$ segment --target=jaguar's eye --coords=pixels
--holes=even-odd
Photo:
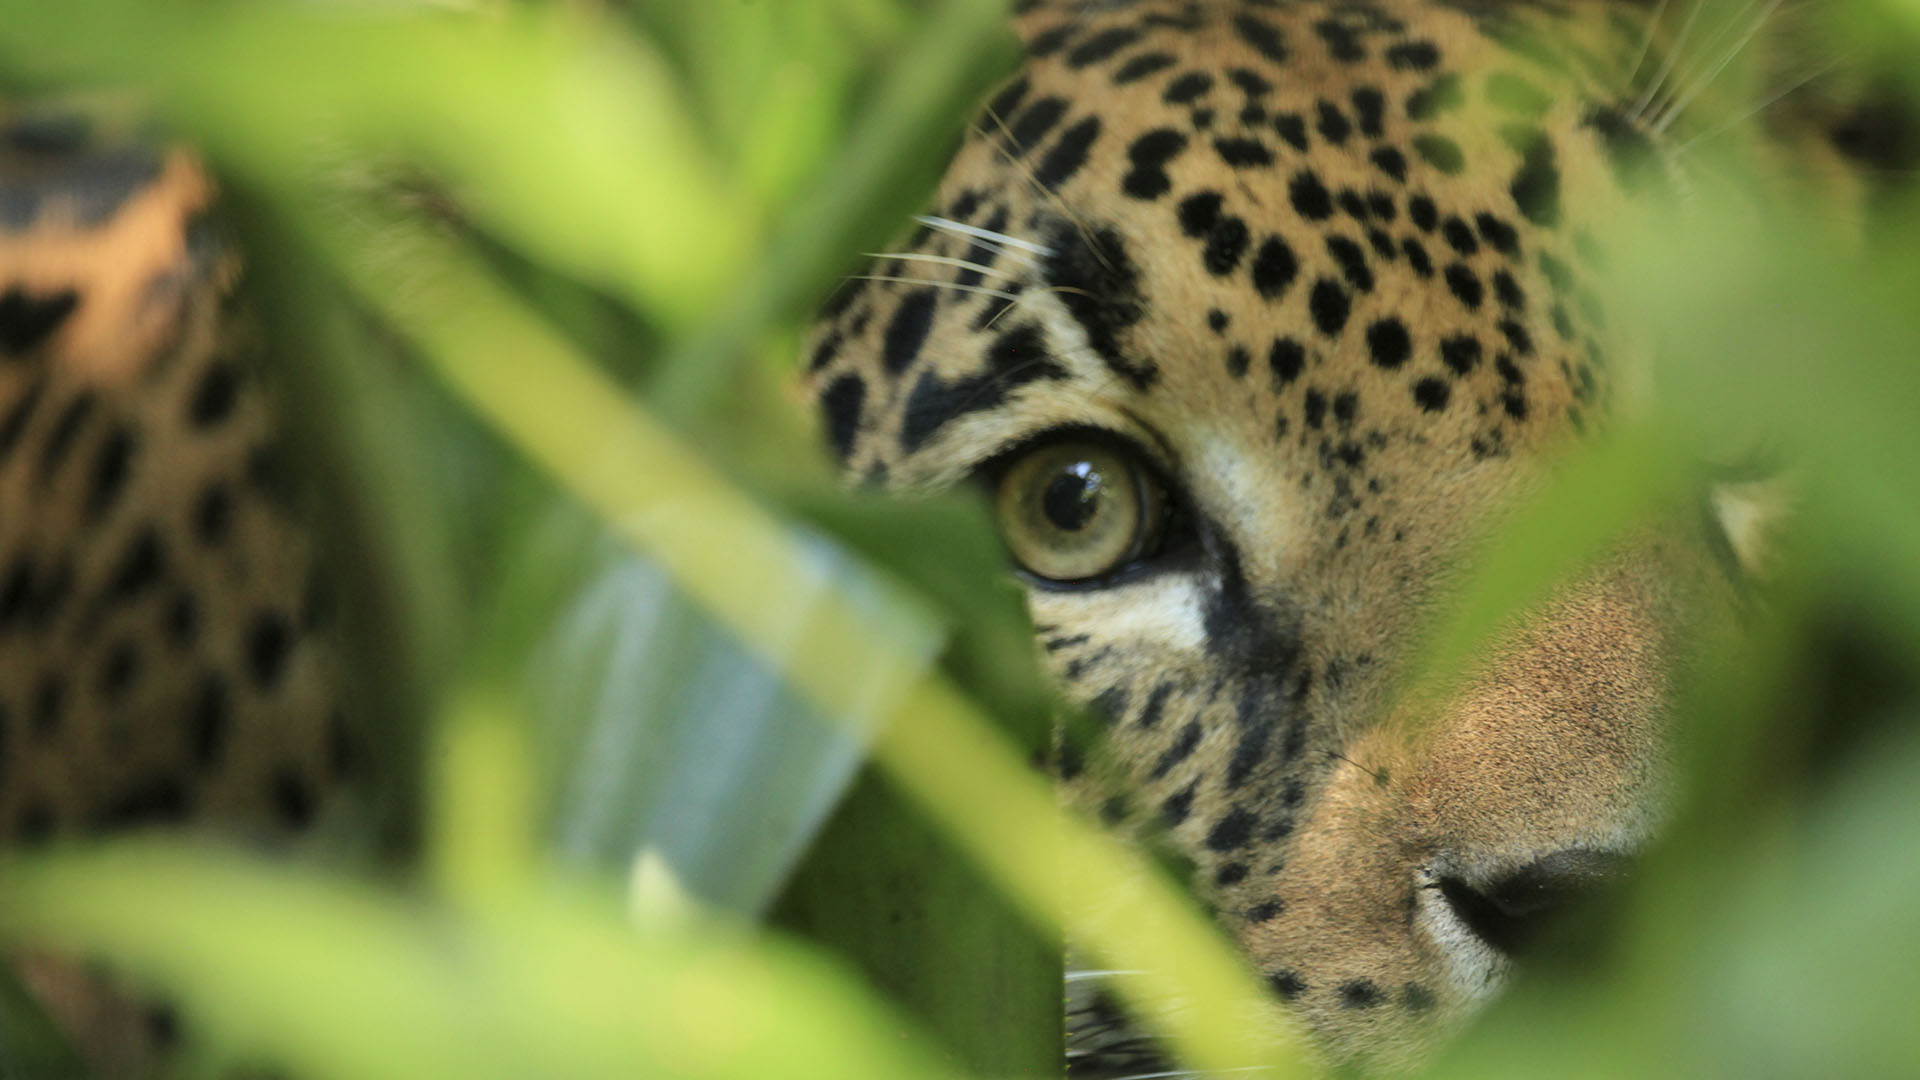
[[[995,505],[1001,532],[1014,558],[1032,575],[1058,582],[1077,582],[1104,576],[1152,552],[1165,518],[1166,497],[1160,485],[1143,465],[1118,448],[1087,440],[1066,440],[1042,445],[1023,453],[1000,473]]]

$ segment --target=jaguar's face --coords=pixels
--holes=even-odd
[[[1421,630],[1475,546],[1537,480],[1550,457],[1604,422],[1629,353],[1595,298],[1607,233],[1652,142],[1620,103],[1538,51],[1561,18],[1440,3],[1030,5],[1020,24],[1031,58],[978,120],[917,232],[831,301],[810,347],[809,381],[851,476],[908,488],[984,481],[1053,674],[1109,723],[1103,748],[1063,747],[1060,774],[1112,821],[1165,835],[1259,971],[1339,1059],[1398,1061],[1485,998],[1543,917],[1612,872],[1650,833],[1662,803],[1669,669],[1696,583],[1711,581],[1700,522],[1651,527],[1549,601],[1420,709],[1395,704]],[[1578,5],[1567,26],[1624,55],[1641,39]]]

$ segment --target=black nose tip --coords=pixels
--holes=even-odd
[[[1456,916],[1488,945],[1512,956],[1538,939],[1540,933],[1609,883],[1619,880],[1627,869],[1628,858],[1614,853],[1573,849],[1548,854],[1516,870],[1476,884],[1456,876],[1442,877],[1436,885]]]

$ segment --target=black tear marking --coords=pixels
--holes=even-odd
[[[1120,349],[1119,335],[1144,317],[1145,307],[1139,284],[1139,273],[1120,234],[1109,226],[1086,230],[1061,222],[1051,236],[1052,253],[1045,265],[1046,280],[1058,289],[1057,297],[1086,332],[1090,348],[1115,372],[1142,391],[1150,387],[1159,374],[1153,363],[1130,360]]]
[[[76,290],[67,289],[36,297],[28,294],[22,286],[15,285],[0,294],[0,353],[8,357],[22,357],[40,346],[58,330],[79,305],[80,297]]]
[[[986,371],[948,383],[929,370],[921,375],[910,393],[904,411],[900,439],[903,450],[909,454],[921,448],[942,426],[969,413],[999,407],[1010,392],[1040,379],[1063,380],[1069,377],[1068,371],[1052,358],[1039,325],[1027,322],[999,334],[986,350]]]

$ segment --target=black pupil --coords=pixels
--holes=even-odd
[[[1048,484],[1042,496],[1042,509],[1049,522],[1063,531],[1076,532],[1084,528],[1098,512],[1104,489],[1103,479],[1097,469],[1090,463],[1082,461],[1065,466]]]

